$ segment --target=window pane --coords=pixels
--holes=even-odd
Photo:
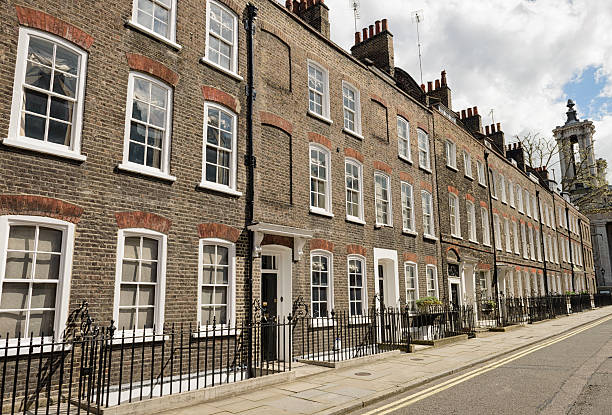
[[[151,286],[141,285],[139,288],[138,303],[140,306],[145,305],[149,305],[153,306],[155,303],[155,286]]]
[[[49,121],[48,138],[48,142],[67,146],[70,145],[71,133],[71,125],[61,122],[51,120]]]
[[[8,243],[8,249],[23,250],[34,250],[35,228],[34,226],[29,226],[11,225],[10,227]]]
[[[141,275],[140,282],[157,282],[157,270],[158,262],[141,262]]]
[[[24,114],[22,120],[22,127],[21,134],[26,137],[39,140],[44,140],[46,121],[45,119],[40,117],[29,114]]]
[[[34,86],[45,90],[49,90],[50,86],[51,72],[51,68],[33,63],[32,62],[28,62],[26,67],[25,82],[28,85]]]
[[[28,304],[27,299],[29,287],[29,283],[23,283],[19,282],[15,283],[11,282],[5,282],[2,287],[2,295],[0,301],[0,309],[28,309]],[[4,334],[1,331],[0,334]]]
[[[213,284],[214,282],[213,275],[214,271],[214,267],[204,267],[203,270],[203,283],[206,284]]]
[[[31,309],[40,308],[55,308],[57,284],[53,283],[46,284],[33,284],[32,289]]]
[[[124,260],[122,267],[122,281],[131,282],[138,281],[138,262],[132,261],[128,261]]]
[[[136,285],[122,285],[120,292],[120,306],[132,306],[136,305],[136,297],[137,289]]]
[[[28,253],[14,252],[7,252],[6,266],[6,270],[5,277],[8,278],[20,279],[30,278],[32,269],[33,254]]]
[[[227,302],[227,287],[217,287],[215,288],[214,303],[217,304],[226,304]]]
[[[209,286],[206,286],[202,287],[202,304],[213,304],[214,287]]]
[[[228,263],[228,247],[218,246],[217,249],[217,264],[223,265],[227,265]]]
[[[60,263],[61,259],[61,255],[55,254],[48,254],[38,253],[36,259],[35,275],[34,278],[39,279],[59,279]]]
[[[203,248],[203,264],[213,264],[213,258],[215,255],[215,250],[216,246],[214,245],[204,245]]]
[[[145,309],[139,309],[138,312],[138,329],[151,328],[153,327],[154,319],[154,308],[149,308]]]
[[[69,73],[73,75],[77,75],[77,71],[79,59],[78,55],[63,47],[57,44],[56,48],[55,65],[56,69]]]
[[[142,258],[146,260],[157,260],[158,256],[158,241],[154,239],[148,238],[143,238]]]
[[[61,252],[62,232],[58,230],[46,228],[39,228],[39,233],[38,252],[50,252],[59,253]]]
[[[46,115],[48,95],[41,93],[36,91],[26,90],[24,94],[23,104],[25,110],[30,112],[34,112],[38,114]]]
[[[3,337],[15,338],[16,337],[25,337],[25,330],[26,312],[2,312],[0,315],[0,332]]]
[[[53,53],[53,43],[37,37],[33,36],[29,40],[28,54],[27,59],[35,62],[50,66],[52,65]]]
[[[134,322],[135,315],[135,311],[133,310],[126,310],[124,309],[119,311],[119,316],[118,327],[121,329],[132,329],[134,328],[135,320]]]
[[[139,253],[140,249],[140,237],[126,237],[124,244],[124,258],[140,259]]]
[[[216,283],[219,284],[227,284],[228,282],[228,268],[225,267],[217,269],[216,278]]]
[[[54,92],[70,98],[75,98],[76,94],[77,84],[77,77],[76,77],[59,72],[55,72],[54,76],[53,87]]]

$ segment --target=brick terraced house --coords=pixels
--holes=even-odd
[[[433,296],[455,304],[467,304],[497,295],[525,296],[595,289],[588,219],[560,195],[544,168],[525,165],[522,148],[506,144],[500,125],[483,127],[476,107],[454,112],[445,72],[434,82],[419,86],[407,72],[394,66],[393,36],[385,19],[355,34],[355,44],[348,53],[329,39],[328,7],[321,1],[253,0],[259,11],[254,38],[254,72],[248,73],[247,33],[242,26],[247,0],[137,0],[85,2],[10,0],[2,7],[0,129],[0,333],[14,337],[62,332],[70,312],[85,299],[98,322],[115,321],[118,328],[150,331],[171,323],[232,325],[249,314],[249,269],[253,267],[252,296],[267,315],[285,318],[303,303],[311,316],[322,320],[333,310],[347,310],[352,317],[389,307],[414,307],[418,298]],[[249,74],[257,91],[253,116],[253,159],[248,156],[247,142]],[[249,163],[254,163],[254,220],[249,220]]]

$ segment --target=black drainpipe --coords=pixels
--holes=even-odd
[[[493,215],[493,209],[491,191],[491,178],[489,173],[489,169],[488,158],[490,154],[489,152],[485,151],[484,155],[485,161],[485,165],[488,191],[489,211],[490,233],[492,236],[491,240],[493,252],[493,258],[494,262],[493,267],[493,281],[494,287],[495,301],[497,302],[499,297],[498,290],[497,260],[496,247],[496,238],[494,226]]]
[[[254,170],[256,166],[256,160],[253,153],[253,105],[255,97],[254,82],[254,60],[253,41],[255,30],[255,22],[257,15],[257,7],[250,2],[246,8],[244,20],[244,27],[246,32],[247,54],[247,80],[246,93],[247,97],[246,116],[246,148],[245,163],[247,167],[247,179],[246,212],[245,218],[248,240],[246,268],[247,292],[248,350],[247,357],[247,377],[251,377],[253,369],[253,293],[253,260],[254,238],[253,232],[247,228],[252,224],[254,217]]]
[[[589,286],[588,281],[586,275],[586,268],[584,264],[584,254],[585,252],[584,247],[584,243],[582,235],[582,219],[578,217],[578,227],[580,238],[580,252],[582,256],[582,264],[581,266],[583,271],[584,281],[586,285],[586,291],[590,290],[589,289]]]
[[[576,290],[575,289],[575,275],[574,268],[572,239],[571,237],[571,233],[570,226],[571,228],[571,223],[569,219],[569,209],[567,206],[567,201],[566,204],[565,211],[566,217],[566,221],[568,225],[569,250],[570,263],[572,279],[572,291]]]
[[[546,254],[544,242],[544,227],[542,219],[542,211],[540,205],[540,191],[536,190],[537,207],[538,211],[537,213],[538,215],[540,227],[540,241],[542,253],[543,266],[545,293],[547,296],[549,293],[549,289],[547,279],[547,275]],[[553,197],[553,216],[555,211],[554,210],[554,194]],[[556,238],[556,232],[555,235]]]

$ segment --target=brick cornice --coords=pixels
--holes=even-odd
[[[198,232],[200,238],[217,238],[226,240],[235,243],[239,239],[241,231],[238,229],[231,226],[219,223],[203,223],[198,225]]]
[[[285,119],[277,115],[270,112],[264,111],[260,111],[259,115],[260,119],[262,125],[267,125],[275,127],[285,132],[289,135],[292,135],[293,129],[293,124]]]
[[[311,239],[310,242],[310,250],[327,250],[325,251],[333,252],[334,246],[334,244],[330,241],[322,239]]]
[[[232,0],[215,0],[217,1],[231,9],[237,16],[241,16],[241,9],[237,2],[236,2]]]
[[[350,254],[356,255],[360,255],[364,257],[366,256],[366,248],[360,245],[352,244],[350,244],[346,246],[346,251],[347,255],[352,255]]]
[[[232,96],[225,92],[212,86],[204,85],[202,88],[202,93],[205,100],[214,102],[225,106],[231,109],[233,112],[238,113],[240,112],[240,105],[238,101]]]
[[[179,75],[160,62],[139,54],[130,53],[126,53],[126,56],[130,69],[146,73],[151,75],[173,86],[177,86],[179,79]]]
[[[401,172],[399,173],[400,179],[401,181],[405,181],[410,183],[414,183],[414,179],[409,173],[405,172]]]
[[[348,157],[355,159],[362,163],[364,162],[364,156],[358,151],[348,147],[346,148],[345,149],[345,156]]]
[[[17,5],[15,6],[19,23],[22,25],[34,28],[48,32],[63,38],[77,45],[86,50],[89,50],[94,41],[93,37],[87,33],[73,25],[39,10]]]
[[[378,170],[382,171],[390,175],[391,173],[392,175],[392,167],[389,165],[383,162],[375,160],[373,163],[374,168]]]
[[[115,215],[117,225],[119,229],[134,228],[143,228],[153,230],[161,233],[168,234],[171,224],[170,220],[156,214],[140,211],[129,211],[125,212],[116,212]]]
[[[83,208],[74,204],[57,199],[47,197],[31,195],[0,195],[0,215],[26,215],[50,217],[76,224],[78,223],[83,212]]]
[[[314,142],[326,147],[327,148],[331,150],[332,149],[332,145],[330,140],[326,137],[320,134],[313,132],[309,132],[308,135],[309,142]]]

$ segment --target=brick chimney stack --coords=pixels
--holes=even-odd
[[[355,44],[351,49],[351,54],[356,58],[360,60],[370,59],[377,68],[385,72],[393,77],[395,68],[394,63],[393,35],[389,32],[387,19],[383,19],[377,21],[362,31],[363,35],[361,39],[359,39],[356,32],[355,39]]]
[[[482,122],[481,117],[478,113],[478,110],[476,106],[461,111],[461,120],[466,128],[470,131],[474,133],[482,133]]]
[[[506,150],[504,134],[501,128],[500,123],[490,124],[490,134],[487,134],[489,140],[496,148],[501,154],[505,156],[505,152]]]
[[[510,144],[505,147],[506,153],[506,157],[510,160],[515,160],[519,169],[525,171],[525,162],[524,151],[520,142],[516,142]]]
[[[319,32],[329,40],[330,37],[329,8],[324,4],[324,0],[300,0],[302,1],[294,0],[286,0],[286,8],[299,16],[303,20]]]
[[[441,78],[435,80],[435,89],[426,91],[429,96],[437,99],[449,109],[452,110],[451,91],[447,84],[446,70],[441,71]]]

